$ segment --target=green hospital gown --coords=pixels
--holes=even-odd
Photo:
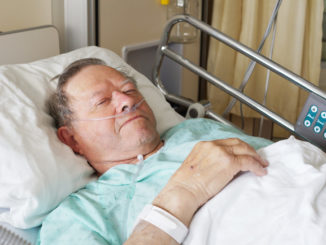
[[[257,149],[269,145],[270,141],[260,138],[248,136],[239,131],[234,128],[206,119],[195,119],[191,120],[187,120],[167,131],[162,137],[165,143],[163,147],[156,153],[144,160],[143,165],[135,181],[132,180],[136,174],[141,164],[124,164],[118,165],[110,169],[97,180],[88,184],[82,189],[66,198],[55,210],[48,215],[43,224],[39,234],[39,239],[38,243],[45,244],[58,244],[62,245],[69,244],[76,244],[80,245],[85,244],[122,244],[130,235],[137,217],[145,205],[151,202],[168,181],[171,176],[178,168],[198,141],[237,137],[247,142]]]

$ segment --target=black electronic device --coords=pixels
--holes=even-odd
[[[296,123],[295,127],[295,131],[306,138],[307,140],[323,149],[325,152],[326,148],[326,100],[314,94],[310,94],[304,106]]]

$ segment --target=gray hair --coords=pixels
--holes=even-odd
[[[52,94],[47,103],[49,111],[49,114],[53,117],[55,126],[57,129],[65,125],[70,126],[73,116],[73,112],[69,106],[69,99],[64,90],[64,87],[67,82],[84,68],[89,66],[96,65],[107,65],[103,60],[95,58],[85,58],[76,61],[72,63],[67,67],[63,70],[62,74],[56,76],[51,80],[58,78],[58,82],[56,91]]]

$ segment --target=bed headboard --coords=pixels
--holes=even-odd
[[[7,64],[25,63],[45,58],[56,55],[60,54],[59,41],[59,37],[57,29],[54,26],[49,25],[43,26],[20,30],[0,33],[0,65]]]

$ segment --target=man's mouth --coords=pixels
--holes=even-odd
[[[124,122],[122,124],[120,127],[120,131],[121,129],[122,128],[126,125],[132,122],[141,118],[145,119],[143,118],[145,117],[141,115],[137,115],[135,116],[134,116],[130,118]]]

